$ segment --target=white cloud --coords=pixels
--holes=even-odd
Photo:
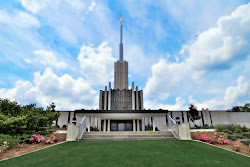
[[[222,98],[215,98],[207,100],[200,102],[194,99],[192,95],[188,97],[188,103],[190,104],[187,104],[185,99],[178,97],[176,99],[176,103],[172,105],[166,105],[161,103],[157,100],[156,99],[152,100],[146,100],[145,103],[145,108],[155,109],[159,109],[159,108],[163,109],[174,110],[187,110],[188,106],[186,105],[192,104],[196,106],[199,111],[203,108],[208,108],[211,110],[218,110],[223,109],[223,110],[232,108],[232,106],[240,105],[241,106],[250,101],[250,82],[248,82],[244,76],[239,76],[237,80],[237,85],[227,87],[225,91],[224,92],[224,97]]]
[[[183,69],[185,67],[184,63],[172,63],[168,62],[164,59],[160,59],[158,63],[153,65],[151,68],[152,72],[152,77],[149,78],[144,89],[145,95],[145,96],[150,97],[156,97],[162,100],[166,99],[170,94],[171,93],[168,92],[178,86],[176,84],[182,79],[183,79]]]
[[[203,108],[216,109],[229,109],[236,105],[241,105],[241,107],[245,103],[250,101],[250,83],[247,81],[246,80],[244,76],[239,76],[237,80],[237,85],[235,86],[229,86],[226,90],[223,99],[219,99],[217,98],[204,101],[201,103],[200,103],[195,100],[194,100],[192,96],[189,97],[189,103],[191,103],[195,105],[199,109]]]
[[[48,0],[44,0],[40,2],[40,0],[32,0],[31,2],[28,0],[21,0],[22,4],[25,9],[32,12],[37,15],[38,15],[43,24],[55,30],[55,31],[61,38],[63,40],[70,44],[77,45],[83,41],[93,41],[99,39],[103,36],[109,36],[113,34],[111,28],[112,21],[112,17],[109,8],[101,2],[96,3],[93,1],[71,0],[54,0],[50,1]],[[89,10],[92,10],[91,14],[88,14]]]
[[[197,40],[190,44],[183,47],[180,53],[186,53],[190,56],[183,61],[174,63],[168,62],[164,59],[160,59],[158,63],[154,64],[151,69],[152,71],[152,77],[149,78],[144,89],[146,97],[155,97],[161,99],[167,98],[170,93],[170,90],[173,91],[183,82],[188,83],[187,79],[191,77],[198,83],[209,71],[210,74],[231,69],[234,66],[247,59],[250,54],[250,35],[249,31],[250,19],[250,2],[249,4],[240,6],[229,16],[220,17],[215,28],[213,27],[203,32],[198,36]]]
[[[180,98],[182,97],[177,97],[176,100],[176,104],[172,105],[169,105],[159,104],[159,108],[171,110],[180,110],[186,107],[184,105],[186,101],[187,100]]]
[[[93,1],[89,7],[88,10],[87,14],[89,11],[93,11],[93,10],[95,6],[97,4]]]
[[[81,67],[83,75],[87,78],[88,81],[95,85],[104,85],[108,84],[108,82],[112,80],[113,75],[112,71],[113,71],[115,59],[113,58],[111,53],[112,49],[111,48],[107,46],[108,42],[104,42],[96,48],[92,46],[89,46],[83,45],[77,59],[79,60]]]
[[[12,13],[11,14],[6,12],[5,10],[0,10],[0,23],[10,25],[8,26],[24,28],[35,27],[39,27],[40,25],[40,24],[39,20],[35,17],[31,15],[28,13],[21,11],[15,11]]]
[[[44,8],[49,1],[47,0],[21,0],[21,3],[24,8],[29,11],[35,14],[37,14],[40,9]]]
[[[166,105],[161,103],[156,100],[150,101],[152,100],[146,100],[145,103],[145,107],[146,109],[150,108],[151,109],[158,109],[173,110],[182,110],[188,108],[185,106],[186,100],[181,98],[182,97],[177,97],[176,99],[176,103],[172,105]]]
[[[80,77],[76,79],[72,78],[70,75],[66,74],[60,77],[53,73],[53,71],[49,68],[47,68],[42,75],[38,72],[35,73],[33,83],[28,81],[17,81],[15,88],[9,89],[0,89],[0,93],[2,98],[9,98],[13,100],[17,100],[19,102],[23,104],[31,103],[37,103],[43,107],[48,106],[53,101],[56,105],[58,110],[71,110],[85,108],[97,107],[98,96],[95,91],[91,88],[90,84]]]
[[[197,73],[198,78],[203,75],[210,71],[230,68],[236,62],[241,60],[245,60],[250,53],[249,46],[250,48],[250,36],[249,32],[250,18],[250,2],[249,4],[240,6],[229,16],[224,16],[219,19],[217,23],[217,27],[210,28],[210,29],[200,34],[197,40],[191,45],[189,49],[190,57],[185,62],[190,66],[196,71],[202,71],[202,73]]]
[[[225,93],[224,99],[226,107],[227,106],[232,106],[234,104],[243,97],[246,97],[246,99],[250,100],[250,83],[247,82],[245,78],[246,77],[240,76],[237,80],[237,86],[232,86],[228,87]]]
[[[67,68],[67,64],[66,63],[62,61],[58,61],[56,57],[53,53],[53,52],[48,51],[44,50],[36,50],[35,52],[34,50],[34,55],[36,55],[36,57],[32,60],[29,59],[25,59],[25,62],[30,63],[35,63],[33,62],[41,64],[45,66],[55,67],[56,68],[63,69]]]

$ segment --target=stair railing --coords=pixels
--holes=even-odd
[[[77,140],[79,141],[82,137],[84,133],[86,130],[86,117],[85,115],[79,125],[79,129],[78,136]]]
[[[168,114],[168,118],[169,117],[171,121],[169,123],[169,128],[171,132],[172,132],[176,139],[179,139],[179,133],[178,124],[173,120],[175,119],[171,118]]]

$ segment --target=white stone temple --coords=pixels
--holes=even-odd
[[[114,62],[114,85],[113,89],[110,81],[108,86],[105,86],[105,90],[100,90],[99,103],[99,109],[93,110],[86,110],[84,109],[72,111],[58,111],[62,114],[58,120],[58,124],[61,128],[64,125],[68,126],[67,137],[67,141],[78,140],[87,140],[94,136],[95,136],[94,140],[102,139],[106,134],[107,140],[115,139],[119,140],[126,139],[136,140],[140,139],[145,140],[152,139],[156,140],[169,139],[190,139],[190,127],[194,125],[190,120],[187,113],[188,111],[183,110],[181,111],[172,111],[159,109],[157,110],[146,110],[143,106],[143,91],[138,89],[138,86],[135,87],[133,81],[132,84],[131,89],[129,89],[128,70],[128,62],[123,59],[122,27],[122,18],[121,16],[120,27],[119,61]],[[201,126],[205,124],[209,126],[224,125],[228,125],[234,123],[250,127],[250,113],[235,113],[224,110],[214,110],[202,109],[199,113],[200,119],[195,122],[195,124]],[[114,134],[119,135],[115,137],[107,138]],[[97,131],[96,133],[92,133],[89,131]],[[151,131],[146,132],[146,130],[152,130]]]

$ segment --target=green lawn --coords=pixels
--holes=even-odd
[[[3,161],[0,161],[0,167],[41,167],[60,167],[64,166],[68,167],[97,166],[106,166],[110,167],[117,166],[159,166],[173,166],[178,167],[182,166],[189,167],[194,167],[198,166],[203,167],[235,167],[233,166],[242,167],[246,167],[250,166],[250,158],[240,155],[218,148],[210,146],[206,144],[192,141],[166,141],[162,140],[163,141],[92,141],[68,142],[19,157]]]

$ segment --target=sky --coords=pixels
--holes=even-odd
[[[243,105],[250,101],[250,2],[245,0],[212,0],[208,1],[192,0],[161,0],[157,1],[149,0],[119,0],[115,1],[99,0],[0,0],[0,98],[7,98],[11,100],[15,100],[24,105],[34,103],[38,106],[45,107],[54,102],[57,110],[94,109],[98,108],[99,90],[105,88],[110,80],[113,88],[114,62],[119,58],[120,24],[120,13],[123,18],[123,37],[124,59],[129,62],[129,86],[134,82],[144,94],[144,108],[151,109],[185,110],[192,102],[198,109],[207,108],[214,110],[229,109],[237,105]]]

